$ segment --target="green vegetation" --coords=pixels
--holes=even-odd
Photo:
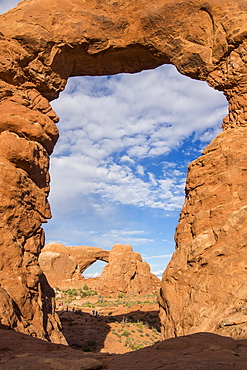
[[[96,291],[92,290],[86,284],[80,289],[69,289],[65,291],[55,288],[58,302],[63,302],[63,311],[68,305],[70,312],[72,307],[76,308],[73,312],[77,315],[84,315],[83,307],[91,308],[85,311],[89,312],[93,309],[103,308],[107,307],[107,309],[99,310],[99,316],[92,319],[101,321],[110,327],[113,334],[117,340],[130,350],[136,350],[155,343],[159,340],[160,336],[159,327],[159,318],[155,311],[148,312],[149,306],[146,310],[143,306],[157,303],[155,295],[141,297],[135,294],[125,295],[121,292],[115,297],[106,297],[97,293]],[[92,340],[81,344],[81,349],[85,352],[92,352],[97,350],[96,342]],[[131,313],[125,313],[125,315],[120,315],[121,307],[130,307],[142,304],[142,307],[134,308]],[[77,325],[77,319],[67,324],[70,326]],[[103,310],[104,314],[101,313]]]

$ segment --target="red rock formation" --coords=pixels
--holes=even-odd
[[[205,331],[231,336],[235,338],[247,338],[247,313],[246,298],[247,290],[246,281],[247,253],[246,249],[247,229],[247,159],[244,149],[247,138],[247,126],[224,131],[205,149],[203,155],[190,164],[186,187],[186,200],[180,216],[180,221],[176,231],[176,239],[177,247],[172,259],[164,274],[160,300],[161,309],[160,313],[164,338]]]
[[[116,295],[119,293],[124,293],[131,294],[129,293],[144,294],[151,294],[158,290],[160,286],[160,280],[155,275],[150,272],[150,267],[148,263],[144,261],[139,253],[133,251],[130,245],[115,244],[112,249],[109,255],[109,263],[104,268],[98,282],[97,291],[102,294],[111,295]]]
[[[218,325],[217,330],[232,336],[243,336],[246,322],[244,289],[246,260],[244,236],[246,194],[244,180],[244,161],[239,164],[238,160],[244,153],[244,135],[247,117],[246,68],[247,3],[240,0],[192,0],[188,2],[181,0],[122,1],[74,0],[28,0],[0,17],[0,103],[1,217],[0,221],[1,237],[1,266],[0,277],[2,301],[6,307],[1,314],[2,322],[17,329],[53,341],[61,341],[59,334],[59,322],[54,312],[53,295],[38,265],[38,256],[44,243],[41,225],[50,215],[47,199],[49,189],[48,158],[58,137],[56,126],[57,118],[49,104],[64,87],[69,76],[114,74],[121,72],[134,72],[171,62],[183,73],[193,78],[205,80],[213,87],[224,92],[229,102],[229,113],[222,124],[225,131],[190,168],[186,199],[177,233],[177,251],[163,279],[160,302],[164,337],[205,327],[203,321],[212,320],[212,330]],[[218,308],[231,300],[233,307],[228,313],[226,306]],[[176,310],[174,302],[181,302],[186,305],[183,310],[180,303]],[[217,255],[224,266],[224,271],[217,263]],[[187,315],[193,314],[200,311],[195,320]],[[239,143],[238,152],[233,144],[236,139]],[[219,316],[217,320],[210,317],[213,313]],[[223,189],[227,191],[229,198],[225,199]],[[200,256],[207,261],[200,265]],[[231,295],[228,300],[224,297],[226,292]],[[205,293],[199,293],[202,285]],[[218,256],[217,247],[221,250]]]
[[[87,281],[82,275],[85,270],[96,261],[99,260],[109,262],[109,251],[96,247],[83,246],[67,247],[60,243],[50,243],[44,247],[39,257],[39,263],[49,283],[53,288],[57,287],[64,290],[71,288],[82,288]]]
[[[97,247],[80,246],[72,247],[67,247],[60,243],[50,243],[44,247],[39,257],[39,263],[49,283],[53,288],[57,287],[61,289],[82,288],[85,283],[91,289],[97,290],[101,294],[117,295],[119,293],[151,294],[160,288],[160,280],[150,272],[150,266],[145,262],[143,262],[140,254],[133,251],[131,246],[127,245],[116,244],[110,252]],[[108,263],[104,269],[100,277],[96,279],[85,279],[81,274],[98,259]]]

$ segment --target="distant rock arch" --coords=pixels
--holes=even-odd
[[[100,248],[84,246],[67,247],[60,243],[50,243],[44,247],[39,257],[39,263],[47,278],[49,283],[53,288],[57,287],[64,290],[74,288],[80,289],[86,284],[101,294],[116,295],[120,293],[128,294],[132,293],[143,294],[152,294],[158,291],[160,287],[160,281],[155,275],[150,272],[150,266],[144,261],[139,253],[133,251],[131,246],[118,244],[114,245],[111,251],[104,250]],[[97,260],[101,260],[107,263],[99,278],[86,279],[81,275],[85,270]]]
[[[96,261],[99,260],[109,263],[109,251],[97,247],[81,246],[72,247],[64,245],[60,243],[50,243],[44,247],[39,257],[39,263],[47,278],[49,283],[53,288],[58,287],[62,289],[67,289],[76,287],[82,289],[82,285],[85,280],[82,275],[85,270]]]

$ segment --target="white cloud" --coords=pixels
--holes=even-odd
[[[111,229],[110,234],[104,236],[117,236],[117,237],[121,235],[138,235],[143,234],[146,232],[142,230],[131,230],[125,229],[123,230],[112,230]]]
[[[86,278],[95,278],[100,276],[100,273],[98,272],[94,272],[96,273],[87,273],[82,275]]]
[[[151,272],[155,275],[156,275],[161,281],[162,277],[164,270],[158,270],[152,271],[151,269]]]
[[[165,255],[159,255],[155,256],[145,257],[145,260],[154,259],[167,258],[171,258],[172,256],[172,254],[169,254]]]
[[[125,155],[120,158],[120,162],[127,162],[131,164],[135,164],[135,161],[128,156],[126,155]]]
[[[64,201],[65,197],[77,199],[78,195],[91,196],[95,199],[95,193],[101,197],[101,202],[114,202],[142,207],[159,208],[165,210],[179,209],[183,205],[184,193],[185,168],[181,171],[176,163],[172,165],[165,165],[164,159],[166,154],[179,147],[186,138],[193,134],[195,139],[204,142],[212,137],[219,128],[221,120],[226,113],[225,101],[221,94],[212,91],[205,83],[193,81],[178,74],[172,66],[168,66],[134,75],[120,75],[109,78],[70,78],[67,89],[53,105],[61,118],[60,127],[61,137],[51,161],[51,169],[53,184],[51,199],[53,206]],[[145,161],[149,158],[157,159],[156,168],[162,169],[163,173],[154,173],[155,169],[146,168]],[[162,158],[163,162],[159,165]]]
[[[140,231],[136,230],[130,230],[124,229],[126,230],[112,230],[108,233],[102,235],[101,237],[103,238],[107,238],[108,240],[112,240],[113,242],[112,244],[118,243],[127,244],[138,244],[149,243],[154,241],[154,239],[149,238],[145,237],[141,237],[139,236],[145,234],[145,232],[141,230]]]
[[[145,168],[143,166],[139,165],[136,166],[136,171],[138,175],[144,176],[145,174]]]

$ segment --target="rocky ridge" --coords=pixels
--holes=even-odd
[[[97,247],[80,246],[72,247],[67,247],[60,243],[50,243],[43,248],[39,257],[39,263],[49,283],[53,288],[57,287],[63,290],[75,288],[80,290],[85,284],[91,289],[96,290],[99,294],[108,295],[116,295],[120,293],[152,294],[160,288],[160,281],[155,275],[150,272],[150,266],[144,261],[139,253],[133,251],[131,245],[115,244],[110,252]],[[107,262],[107,264],[98,278],[91,278],[85,279],[82,275],[85,270],[97,260],[101,260]]]
[[[20,333],[0,329],[0,339],[1,361],[0,365],[3,370],[27,368],[31,370],[52,370],[57,369],[66,370],[70,368],[74,370],[95,370],[106,369],[110,370],[141,369],[146,370],[167,369],[171,370],[194,369],[202,368],[206,370],[219,370],[223,369],[232,370],[242,370],[246,368],[247,358],[246,354],[247,344],[247,340],[235,340],[209,333],[199,333],[178,338],[173,338],[139,350],[121,355],[117,355],[84,353],[66,346],[52,344],[40,340]]]
[[[190,166],[186,189],[186,199],[176,234],[177,250],[164,276],[159,300],[164,338],[207,328],[234,337],[244,337],[246,329],[246,295],[244,285],[246,280],[245,225],[245,209],[246,203],[244,145],[247,114],[246,76],[247,22],[247,3],[240,0],[192,0],[188,2],[171,0],[151,1],[110,0],[106,2],[95,0],[25,0],[12,10],[0,16],[1,33],[0,38],[0,143],[0,197],[1,262],[0,281],[1,322],[8,327],[51,341],[63,343],[59,320],[54,311],[54,295],[38,263],[38,257],[44,244],[44,236],[41,226],[51,216],[47,198],[49,191],[49,157],[58,138],[57,124],[58,118],[48,102],[57,97],[65,85],[68,77],[79,75],[100,75],[127,72],[131,73],[169,63],[174,64],[180,72],[193,78],[205,80],[214,88],[224,92],[229,102],[229,113],[223,123],[224,132],[218,136],[199,159]],[[175,302],[179,302],[177,311]]]

